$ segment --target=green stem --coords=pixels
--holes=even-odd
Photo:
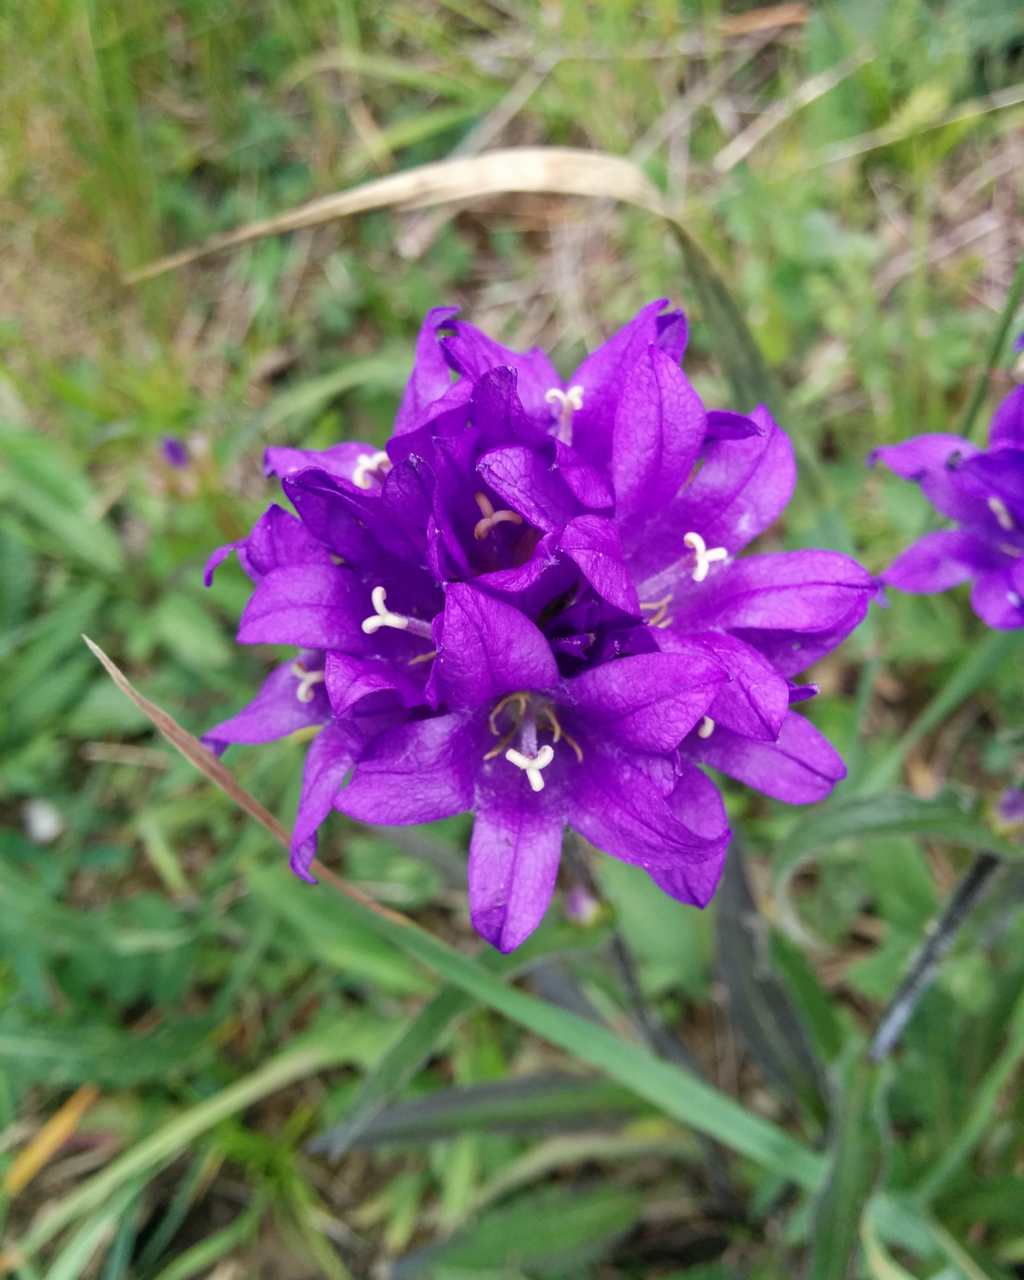
[[[977,417],[988,391],[991,374],[998,363],[1010,328],[1024,294],[1024,257],[1017,268],[995,331],[992,340],[987,361],[972,393],[964,419],[961,434],[970,439]]]

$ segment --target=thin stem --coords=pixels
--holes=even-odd
[[[869,1058],[875,1062],[881,1062],[894,1048],[924,993],[934,980],[939,964],[950,949],[993,875],[1000,865],[1000,859],[992,853],[979,853],[951,896],[943,913],[929,928],[925,941],[913,958],[909,968],[884,1013],[869,1047]]]
[[[1019,305],[1024,297],[1024,257],[1022,257],[1014,276],[997,326],[994,333],[986,365],[973,390],[963,422],[962,434],[969,439],[979,412],[989,388],[989,381],[993,370],[999,361],[1007,335]]]

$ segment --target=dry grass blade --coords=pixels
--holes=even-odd
[[[747,157],[766,137],[799,111],[830,92],[873,57],[874,53],[868,50],[860,50],[835,66],[829,68],[801,84],[793,94],[774,103],[720,151],[713,161],[714,170],[721,175],[727,173]]]
[[[103,666],[114,683],[151,722],[154,726],[190,763],[215,784],[246,813],[257,821],[287,850],[290,843],[289,833],[265,807],[240,785],[234,775],[205,748],[200,741],[181,727],[170,715],[137,691],[117,665],[87,636],[83,635],[84,642]],[[412,928],[418,927],[408,917],[384,907],[315,860],[312,865],[314,872],[334,888],[373,912],[394,922]]]
[[[99,1090],[93,1085],[83,1085],[75,1091],[19,1154],[4,1177],[3,1190],[7,1196],[14,1197],[32,1180],[74,1133],[87,1110],[93,1105],[99,1096]]]
[[[218,252],[234,248],[268,236],[314,226],[362,212],[385,207],[414,208],[508,193],[543,193],[618,200],[663,215],[662,196],[639,167],[630,160],[600,152],[569,148],[538,147],[505,149],[428,164],[311,201],[281,215],[257,221],[215,237],[204,244],[152,262],[126,276],[127,283],[138,283],[187,265]]]

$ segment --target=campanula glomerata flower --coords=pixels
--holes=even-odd
[[[789,439],[762,408],[749,415],[705,408],[679,366],[686,342],[686,318],[655,301],[584,361],[564,383],[542,351],[511,352],[442,307],[428,314],[417,344],[416,362],[386,449],[350,441],[319,452],[272,447],[265,458],[298,516],[273,505],[247,538],[213,553],[206,574],[234,551],[255,585],[239,628],[239,642],[293,645],[299,655],[276,668],[250,706],[205,735],[213,750],[313,730],[292,846],[292,869],[309,880],[317,829],[332,808],[373,823],[422,823],[472,809],[475,817],[469,856],[470,912],[476,930],[502,951],[517,947],[540,922],[555,886],[564,829],[569,826],[605,852],[637,865],[677,900],[704,906],[716,888],[730,835],[722,798],[700,765],[707,764],[775,797],[798,803],[823,798],[845,771],[835,749],[792,706],[817,691],[792,679],[837,644],[861,621],[875,590],[870,576],[850,558],[824,550],[737,556],[783,511],[793,489],[795,468]]]
[[[916,482],[940,515],[956,522],[958,528],[931,531],[903,551],[881,577],[885,585],[916,594],[938,593],[968,580],[972,581],[971,604],[976,614],[990,627],[1007,630],[1024,627],[1024,386],[1018,386],[998,405],[990,426],[988,449],[980,449],[965,438],[947,434],[928,434],[874,450],[869,461],[881,461],[899,476]]]

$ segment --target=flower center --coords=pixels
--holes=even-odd
[[[545,394],[545,401],[558,409],[558,425],[556,431],[556,438],[566,444],[572,444],[572,420],[574,412],[582,408],[584,388],[579,384],[571,386],[566,392],[559,388],[550,388]]]
[[[720,547],[707,548],[703,537],[698,533],[692,531],[685,533],[683,542],[694,551],[695,565],[692,575],[692,581],[701,582],[707,578],[712,563],[726,560],[729,554],[726,548]]]
[[[492,733],[496,736],[503,735],[498,723],[501,717],[510,717],[513,723],[494,747],[485,754],[484,759],[490,760],[502,755],[510,763],[525,772],[531,789],[537,794],[544,789],[543,770],[551,764],[555,757],[554,746],[563,740],[574,752],[578,761],[583,762],[583,753],[578,743],[563,730],[554,707],[546,700],[535,700],[526,692],[520,691],[503,697],[491,711],[488,721]],[[550,744],[538,745],[538,717],[547,722],[552,740]],[[518,746],[510,745],[518,737]]]
[[[483,492],[477,492],[474,496],[482,517],[474,527],[474,539],[483,540],[497,524],[504,522],[519,524],[524,523],[521,515],[508,509],[495,509],[488,497]]]
[[[1015,521],[1006,504],[1002,499],[996,496],[990,496],[987,500],[987,505],[1002,529],[1007,532],[1015,530]]]
[[[314,686],[326,680],[324,670],[314,671],[309,671],[298,662],[293,662],[288,670],[299,680],[295,696],[299,702],[307,704],[313,700],[314,694]]]
[[[386,589],[379,585],[374,587],[371,593],[371,602],[374,610],[373,614],[362,620],[361,629],[366,635],[374,635],[381,627],[388,627],[408,632],[417,636],[428,639],[432,639],[432,630],[429,623],[390,611],[386,607]]]
[[[362,454],[358,456],[353,472],[352,481],[358,487],[365,490],[371,489],[375,480],[381,480],[391,469],[392,464],[387,453],[383,451],[378,451],[371,454]]]

